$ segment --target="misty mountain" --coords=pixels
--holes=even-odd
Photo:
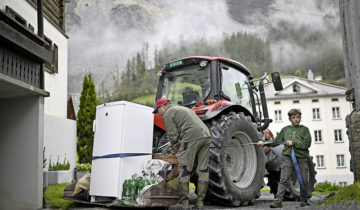
[[[343,71],[341,64],[342,58],[342,48],[339,15],[337,1],[327,0],[308,0],[298,1],[276,0],[200,0],[196,1],[182,0],[175,1],[157,0],[76,0],[66,4],[67,17],[67,32],[70,36],[69,43],[69,93],[80,93],[79,80],[85,72],[92,72],[97,86],[104,80],[112,80],[112,75],[124,72],[126,68],[126,62],[138,53],[147,42],[148,58],[146,64],[149,70],[154,64],[154,51],[159,51],[163,48],[169,51],[184,43],[191,43],[195,40],[203,39],[211,45],[210,50],[223,38],[223,34],[246,33],[252,34],[268,43],[271,55],[272,65],[268,72],[275,70],[290,73],[300,68],[304,74],[310,67],[317,76],[321,74],[326,78],[329,74],[324,75],[328,70],[332,72]],[[237,56],[233,56],[240,62],[247,60],[240,56],[243,52],[239,52]],[[214,55],[214,50],[207,52],[200,50],[203,55]],[[344,74],[336,74],[336,79],[342,78]],[[226,57],[230,54],[219,54],[215,56]],[[225,52],[219,49],[219,53]]]

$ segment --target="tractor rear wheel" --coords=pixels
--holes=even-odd
[[[208,197],[213,202],[234,206],[247,205],[251,205],[260,195],[260,190],[264,185],[264,176],[265,164],[263,148],[255,145],[244,145],[261,140],[261,136],[257,129],[256,124],[253,123],[250,116],[246,116],[241,111],[240,113],[230,112],[207,123],[212,137],[212,143],[210,148],[209,167],[209,174]]]

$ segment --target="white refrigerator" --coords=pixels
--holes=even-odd
[[[134,153],[152,153],[153,127],[153,108],[125,101],[121,101],[103,104],[96,107],[96,118],[94,122],[94,135],[93,156],[101,156],[113,154]],[[132,174],[140,172],[146,161],[150,160],[153,157],[150,155],[143,155],[139,156],[106,158],[101,158],[92,160],[92,166],[90,188],[90,196],[101,196],[121,198],[122,194],[122,185],[125,179],[130,179]]]

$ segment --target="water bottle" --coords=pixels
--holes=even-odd
[[[125,180],[123,184],[122,197],[123,200],[127,200],[129,197],[129,180]]]
[[[142,183],[143,183],[142,179],[138,179],[137,182],[137,187],[136,188],[137,194],[138,196],[142,188]]]
[[[136,192],[136,181],[134,180],[130,180],[130,185],[129,189],[130,195],[130,199],[134,201],[136,200],[136,195],[137,197]]]

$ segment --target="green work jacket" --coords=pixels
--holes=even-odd
[[[169,141],[170,139],[171,144],[175,144],[176,142],[180,140],[183,142],[187,142],[205,138],[210,137],[210,133],[207,127],[203,122],[191,109],[184,107],[170,104],[167,108],[163,117],[164,122],[167,130],[167,134]]]
[[[285,144],[282,154],[287,156],[291,156],[292,150],[293,148],[295,153],[296,157],[301,158],[303,158],[309,156],[309,148],[311,145],[311,136],[308,128],[302,125],[296,126],[290,125],[285,127],[284,127],[276,137],[274,142],[283,142],[289,140],[293,141],[292,142],[292,147]]]

